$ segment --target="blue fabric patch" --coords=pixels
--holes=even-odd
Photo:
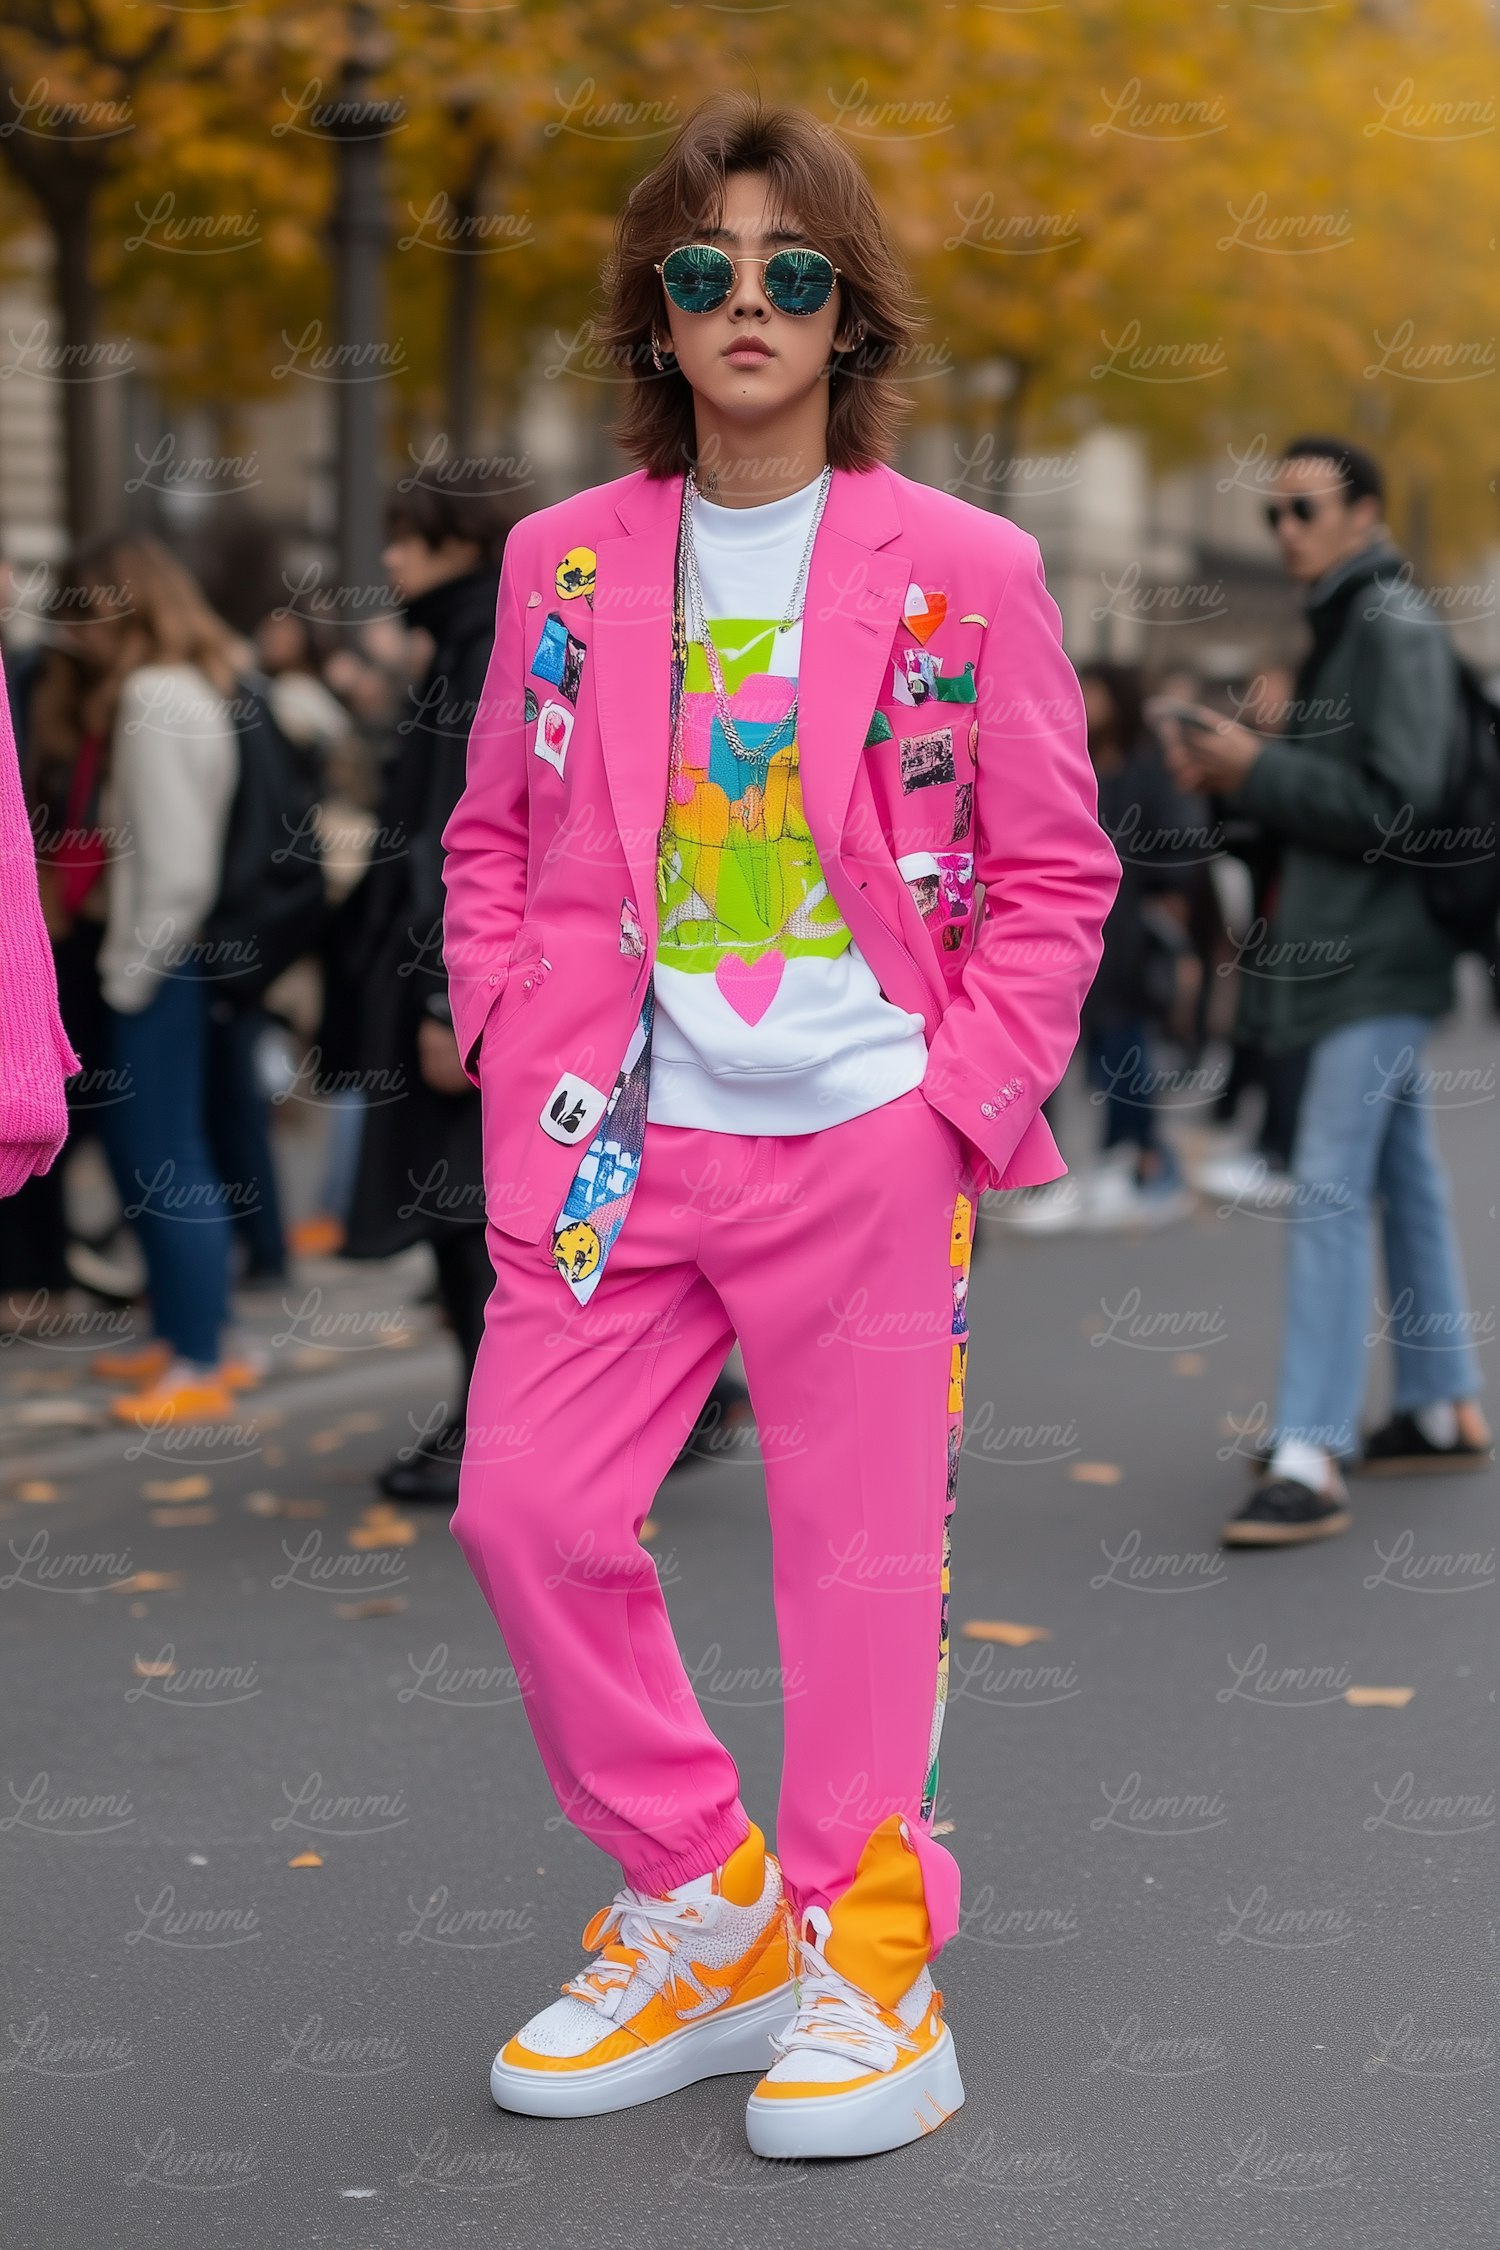
[[[545,620],[530,668],[532,675],[558,685],[562,683],[567,654],[568,631],[561,618],[554,613]]]

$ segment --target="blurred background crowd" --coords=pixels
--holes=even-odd
[[[183,1357],[217,1369],[216,1397],[263,1373],[237,1310],[312,1259],[380,1260],[426,1245],[432,1295],[470,1364],[487,1289],[476,1095],[458,1068],[441,968],[441,830],[459,790],[506,532],[522,513],[623,466],[607,435],[617,383],[591,336],[608,216],[705,86],[701,12],[586,4],[555,12],[247,4],[225,12],[17,4],[0,30],[0,641],[67,1027],[82,1060],[65,1156],[0,1216],[0,1321],[21,1335],[70,1307],[152,1305]],[[1494,24],[1465,4],[1294,12],[1248,29],[1232,9],[1194,20],[1149,1],[1071,10],[1043,34],[1025,13],[866,10],[859,33],[788,10],[737,18],[723,76],[765,73],[850,135],[894,215],[930,312],[899,469],[1011,514],[1039,537],[1084,693],[1102,815],[1126,870],[1070,1079],[1049,1106],[1071,1175],[1005,1204],[1005,1223],[1033,1233],[1168,1227],[1204,1198],[1270,1208],[1285,1191],[1304,1057],[1259,1043],[1242,987],[1277,896],[1279,841],[1193,780],[1158,714],[1193,703],[1275,737],[1293,706],[1309,633],[1265,506],[1292,414],[1364,441],[1386,466],[1379,527],[1480,675],[1500,682],[1500,528],[1494,509],[1491,117],[1469,115]],[[392,1494],[451,1496],[462,1432],[461,1386],[418,1452],[386,1473]],[[95,1356],[96,1378],[139,1391],[166,1348],[159,1339]]]

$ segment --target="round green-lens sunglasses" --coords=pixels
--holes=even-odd
[[[735,284],[737,262],[762,266],[765,296],[778,311],[797,316],[816,313],[827,303],[840,270],[821,252],[799,248],[782,249],[765,259],[733,259],[716,245],[696,244],[676,248],[655,266],[673,305],[684,312],[701,314],[713,311],[727,300]]]

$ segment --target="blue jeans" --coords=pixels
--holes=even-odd
[[[1107,1152],[1124,1144],[1134,1144],[1142,1156],[1156,1154],[1161,1161],[1157,1176],[1163,1183],[1174,1184],[1180,1176],[1175,1154],[1158,1130],[1159,1096],[1148,1027],[1145,1018],[1116,1019],[1090,1028],[1084,1036],[1086,1078],[1104,1112],[1103,1151]]]
[[[257,1081],[255,1045],[269,1019],[260,1011],[211,1001],[208,1011],[206,1062],[206,1119],[210,1151],[219,1175],[228,1186],[232,1223],[246,1247],[251,1275],[282,1278],[286,1269],[286,1250],[276,1169],[269,1131],[267,1100]]]
[[[1346,1458],[1357,1452],[1369,1346],[1388,1335],[1395,1350],[1394,1411],[1476,1397],[1483,1384],[1470,1336],[1472,1323],[1430,1108],[1420,1080],[1420,1059],[1433,1025],[1427,1016],[1391,1015],[1347,1024],[1318,1041],[1311,1050],[1293,1154],[1284,1341],[1275,1428],[1278,1439],[1299,1439]],[[1373,1309],[1372,1214],[1377,1197],[1381,1208],[1389,1306]]]
[[[127,1218],[137,1233],[146,1260],[155,1331],[181,1357],[206,1365],[217,1364],[227,1308],[230,1220],[227,1195],[210,1157],[205,1121],[207,999],[196,964],[167,973],[145,1009],[133,1014],[106,1009],[111,1060],[127,1096],[101,1113],[112,1170]]]

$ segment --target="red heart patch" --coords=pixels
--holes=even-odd
[[[913,592],[918,593],[926,608],[908,607],[904,615],[904,623],[917,640],[925,645],[946,618],[948,606],[946,594],[912,588],[907,597],[911,603]]]

